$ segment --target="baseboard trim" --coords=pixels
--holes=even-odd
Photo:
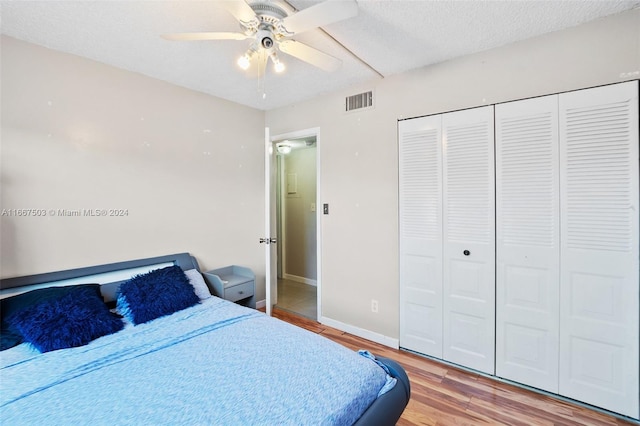
[[[399,349],[399,339],[389,337],[382,334],[351,325],[326,317],[322,316],[319,320],[320,323],[354,335],[395,349]]]
[[[266,299],[264,299],[256,302],[256,309],[259,309],[266,308]]]
[[[317,286],[317,280],[312,279],[304,277],[302,277],[290,274],[284,273],[283,275],[284,279],[286,279],[297,282],[314,286]]]

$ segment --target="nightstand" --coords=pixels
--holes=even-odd
[[[221,298],[255,309],[256,304],[255,299],[255,274],[248,268],[235,265],[224,267],[204,272],[203,275],[214,295]]]

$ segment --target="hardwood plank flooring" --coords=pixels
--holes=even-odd
[[[638,424],[587,408],[475,374],[404,351],[396,350],[323,325],[317,322],[286,311],[274,309],[272,316],[319,334],[351,349],[366,349],[378,355],[394,359],[404,367],[411,381],[411,399],[397,425],[468,426],[484,425],[563,426],[577,425],[584,426],[617,426]]]

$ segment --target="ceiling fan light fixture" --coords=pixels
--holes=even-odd
[[[282,73],[285,69],[286,68],[284,64],[279,59],[276,52],[272,51],[270,55],[270,57],[274,65],[274,69],[276,73]]]
[[[276,73],[282,73],[285,69],[286,68],[285,66],[282,62],[278,61],[274,63],[274,69]]]
[[[245,70],[247,70],[249,68],[251,60],[250,56],[246,54],[242,55],[237,61],[238,66],[242,69]]]
[[[251,45],[244,55],[240,57],[237,61],[238,66],[243,70],[247,70],[250,66],[252,58],[256,52],[256,49],[254,45]]]

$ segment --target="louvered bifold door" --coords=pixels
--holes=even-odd
[[[494,374],[495,332],[495,240],[494,131],[493,106],[490,106],[443,114],[443,257],[443,320],[444,324],[443,345],[443,359],[490,374]]]
[[[402,121],[398,123],[399,139],[399,193],[400,259],[400,346],[425,354],[442,358],[442,170],[441,147],[441,115]]]
[[[496,321],[496,375],[557,394],[558,388],[559,328],[559,163],[558,140],[558,95],[495,105],[496,138]]]
[[[568,93],[560,95],[561,227],[560,394],[636,418],[639,414],[639,313],[638,162],[638,81]]]

